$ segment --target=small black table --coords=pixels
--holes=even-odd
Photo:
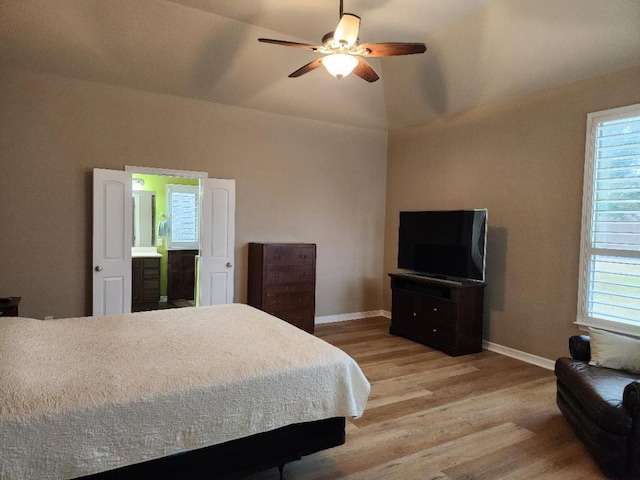
[[[0,297],[0,316],[7,317],[11,316],[15,317],[19,316],[18,313],[18,306],[21,300],[21,297]]]

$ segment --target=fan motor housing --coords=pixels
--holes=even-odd
[[[334,37],[334,33],[333,31],[325,34],[322,39],[322,44],[325,46],[327,46],[327,44],[332,42]]]

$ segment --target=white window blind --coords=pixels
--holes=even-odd
[[[588,122],[583,203],[583,215],[578,320],[579,324],[598,327],[640,335],[640,104],[634,106],[594,113],[588,116]]]
[[[167,247],[177,249],[182,248],[195,249],[199,248],[199,186],[168,184],[167,189],[168,207],[170,223],[170,228]]]

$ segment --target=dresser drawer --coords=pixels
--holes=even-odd
[[[267,312],[277,312],[287,310],[295,310],[304,308],[308,309],[313,307],[314,303],[314,292],[303,292],[301,293],[283,293],[267,295],[265,301],[265,307]]]
[[[142,291],[141,301],[146,302],[159,302],[160,299],[159,290],[157,287],[154,286],[149,288]]]
[[[449,320],[450,321],[444,321],[440,319],[435,320],[425,325],[426,328],[425,337],[439,344],[443,344],[455,347],[457,343],[458,334],[457,331],[457,322]]]
[[[152,291],[154,290],[159,292],[159,287],[160,287],[158,279],[154,279],[144,279],[142,284],[143,286],[143,290],[148,291]]]
[[[311,246],[291,247],[282,247],[274,246],[266,249],[265,254],[265,261],[266,265],[313,265],[314,257],[315,248]]]
[[[158,269],[159,271],[160,265],[160,258],[143,258],[142,264],[145,269]]]
[[[315,287],[314,283],[310,282],[304,283],[276,284],[269,284],[264,286],[265,295],[270,295],[282,293],[292,293],[309,292],[313,294],[315,293]]]
[[[306,331],[312,333],[314,329],[314,313],[313,309],[302,309],[300,310],[293,310],[278,312],[277,316],[282,319],[293,325]]]
[[[267,266],[266,270],[265,281],[266,284],[282,284],[293,283],[314,282],[314,271],[313,266],[299,265],[289,265],[287,266]]]
[[[144,269],[143,273],[144,279],[147,279],[156,280],[160,278],[160,273],[159,269]]]
[[[430,320],[429,321],[439,325],[443,324],[452,323],[451,320],[456,314],[455,304],[449,301],[424,296],[420,298],[420,313]]]

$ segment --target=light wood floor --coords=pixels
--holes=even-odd
[[[604,478],[560,413],[555,403],[555,378],[550,371],[487,351],[477,354],[453,358],[434,349],[388,334],[389,320],[380,317],[316,326],[316,335],[345,351],[357,361],[373,387],[364,415],[358,419],[349,419],[347,426],[347,440],[345,445],[309,456],[286,465],[285,480],[348,478],[365,480],[382,479],[460,480],[465,479],[597,479]],[[278,479],[277,468],[247,477],[252,480]]]

